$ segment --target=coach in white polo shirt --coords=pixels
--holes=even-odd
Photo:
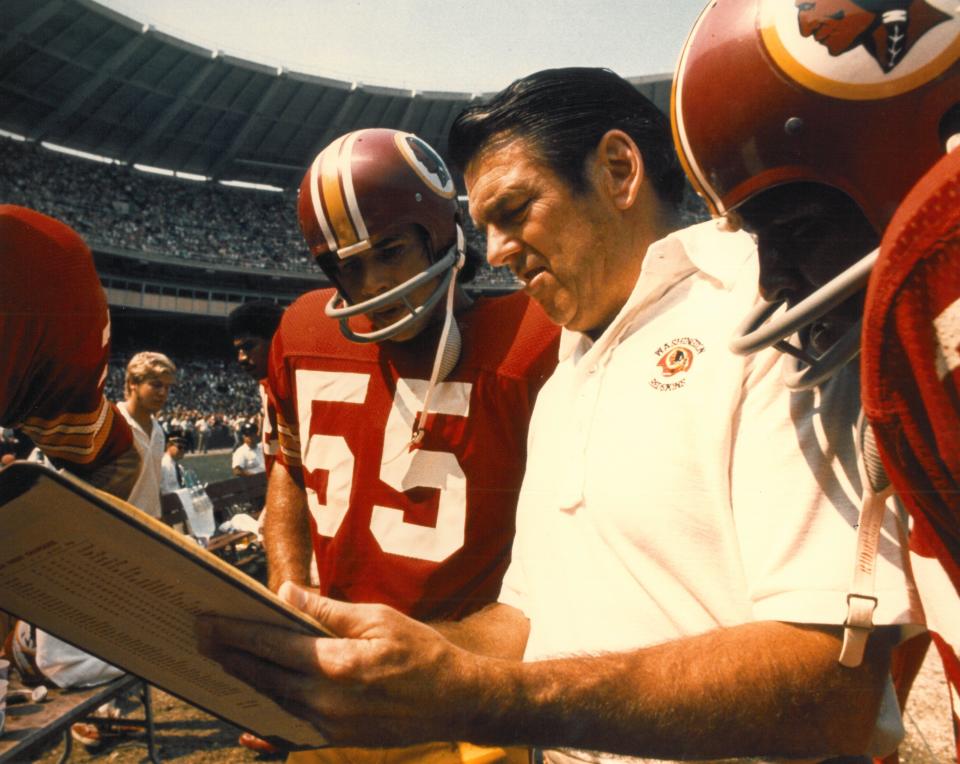
[[[783,384],[777,353],[737,357],[726,348],[734,328],[757,299],[757,256],[752,239],[709,222],[678,231],[682,181],[665,118],[630,83],[603,69],[566,69],[535,73],[460,114],[450,131],[449,152],[464,172],[472,218],[486,234],[489,263],[510,268],[555,322],[564,326],[558,368],[539,393],[531,423],[513,554],[499,602],[458,623],[423,626],[386,608],[342,603],[290,585],[280,594],[315,617],[337,638],[315,640],[261,625],[219,620],[202,644],[234,672],[288,705],[338,744],[384,745],[451,738],[496,745],[524,743],[544,749],[545,762],[622,761],[624,755],[653,759],[810,758],[887,753],[896,746],[898,714],[889,703],[889,652],[903,630],[922,621],[892,519],[880,545],[876,581],[877,609],[863,660],[854,668],[838,663],[856,542],[858,490],[850,427],[834,427],[823,414],[848,399],[840,388],[792,395]]]

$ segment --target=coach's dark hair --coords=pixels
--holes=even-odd
[[[227,329],[231,338],[236,338],[242,336],[252,336],[264,339],[271,340],[278,327],[284,311],[283,307],[267,300],[256,300],[243,303],[232,311],[227,317]]]
[[[487,101],[465,108],[454,121],[449,134],[448,151],[452,164],[463,172],[475,155],[493,141],[521,138],[528,140],[538,151],[541,159],[579,194],[587,189],[586,160],[607,130],[621,129],[632,137],[642,154],[646,174],[661,200],[676,207],[683,198],[684,175],[674,149],[669,123],[665,115],[630,83],[608,69],[576,67],[544,70],[517,80]]]

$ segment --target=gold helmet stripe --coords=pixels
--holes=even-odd
[[[343,166],[343,149],[346,136],[342,136],[324,151],[320,167],[320,181],[325,209],[325,213],[332,228],[337,242],[336,250],[356,244],[358,237],[347,212],[340,181],[341,170]]]
[[[337,243],[334,235],[324,213],[323,208],[318,179],[320,165],[324,155],[325,151],[318,154],[311,165],[310,174],[310,189],[312,206],[319,225],[326,241],[327,246],[329,250],[336,252],[337,248]]]
[[[356,231],[359,242],[365,242],[369,237],[362,214],[360,210],[354,187],[352,175],[352,155],[354,144],[361,131],[354,131],[348,135],[340,156],[340,176],[353,227]]]

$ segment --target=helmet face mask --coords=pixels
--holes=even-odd
[[[327,316],[345,322],[349,331],[348,338],[370,342],[383,340],[404,341],[412,338],[425,326],[453,277],[457,254],[454,246],[438,259],[432,254],[424,231],[419,226],[407,225],[390,228],[373,242],[370,248],[340,260],[330,254],[326,255],[322,267],[337,287],[337,294],[330,300],[326,309]],[[371,330],[361,332],[350,320],[363,316],[371,326]]]
[[[716,0],[705,9],[687,40],[675,75],[672,110],[675,143],[689,178],[715,214],[738,213],[757,236],[761,252],[761,288],[765,297],[796,304],[804,297],[821,301],[811,320],[836,307],[838,290],[854,293],[866,283],[869,269],[842,287],[821,275],[807,279],[808,296],[798,287],[776,290],[770,270],[774,256],[796,259],[797,272],[819,258],[818,269],[832,277],[875,247],[894,210],[912,186],[944,153],[940,124],[960,100],[960,14],[945,0]],[[766,196],[799,187],[818,187],[830,202],[807,222],[815,229],[808,240],[794,232],[792,246],[779,246],[762,227]],[[778,342],[795,330],[796,316],[774,318],[775,329],[758,336],[759,314],[754,314],[731,345],[739,352],[750,352]],[[857,212],[844,225],[835,225],[827,214],[839,195]],[[885,45],[890,38],[904,41],[896,50]],[[830,369],[816,372],[819,381],[829,376]],[[855,345],[840,364],[856,355]],[[815,384],[807,374],[802,386]],[[800,335],[809,340],[810,328]]]
[[[747,231],[755,236],[759,250],[761,295],[769,302],[783,303],[790,309],[830,284],[835,278],[877,247],[880,239],[858,207],[842,192],[818,184],[791,183],[758,193],[738,207],[737,213]],[[862,312],[863,294],[858,292],[834,307],[822,311],[800,330],[800,347],[811,356],[820,357],[849,329],[856,324]]]
[[[343,335],[356,342],[374,342],[390,339],[406,339],[416,333],[450,285],[463,261],[463,241],[457,221],[459,212],[452,178],[441,158],[428,144],[412,134],[386,129],[367,129],[351,132],[334,141],[316,157],[301,183],[298,212],[301,228],[313,255],[339,293],[327,306],[326,315],[339,321]],[[408,239],[415,228],[426,255],[420,268],[399,269],[388,264],[398,236],[404,240],[406,254],[412,245]],[[365,314],[374,325],[374,331],[361,331],[350,325],[352,319]],[[348,275],[362,272],[367,286],[360,287]],[[389,315],[392,320],[385,326],[382,319]],[[397,276],[405,269],[405,278]]]

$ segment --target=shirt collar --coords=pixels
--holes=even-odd
[[[730,231],[724,218],[716,218],[675,231],[648,246],[641,269],[641,274],[628,300],[608,329],[619,324],[638,301],[642,300],[647,291],[643,287],[646,275],[662,280],[678,280],[689,272],[698,271],[715,280],[726,290],[732,289],[745,263],[756,254],[756,246],[751,236],[743,231]],[[579,348],[581,356],[593,346],[594,341],[584,333],[563,328],[560,336],[559,361],[565,361]]]
[[[664,276],[678,274],[692,267],[717,281],[727,290],[732,289],[746,261],[755,255],[756,247],[753,238],[744,231],[733,231],[728,228],[724,218],[716,218],[675,231],[650,246],[644,259],[642,273],[649,272]]]

